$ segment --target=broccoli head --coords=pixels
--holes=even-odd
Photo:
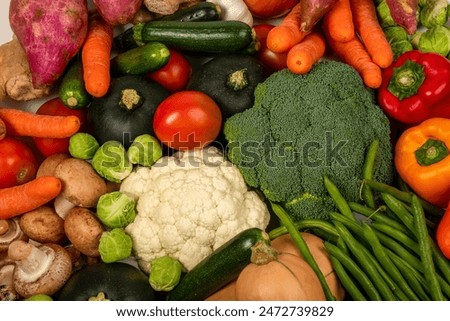
[[[334,60],[322,60],[306,75],[296,75],[285,69],[271,75],[256,87],[254,106],[227,119],[224,126],[224,135],[228,142],[227,155],[231,162],[238,166],[247,184],[262,191],[269,201],[282,203],[293,219],[314,218],[328,219],[328,212],[336,209],[324,186],[323,179],[326,174],[336,185],[348,201],[358,201],[361,184],[362,171],[367,149],[373,140],[378,139],[380,144],[374,168],[374,179],[391,184],[393,178],[392,151],[389,122],[386,116],[375,102],[374,93],[364,86],[358,73],[348,65]]]

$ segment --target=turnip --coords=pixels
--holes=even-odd
[[[68,63],[80,49],[87,33],[88,11],[86,0],[10,0],[9,21],[12,29],[25,51],[30,69],[33,85],[37,87],[52,85],[63,73]]]
[[[134,16],[138,11],[142,4],[142,0],[93,0],[93,2],[96,7],[98,11],[105,21],[112,25],[123,25],[128,23],[132,20]]]

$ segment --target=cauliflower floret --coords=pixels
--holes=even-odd
[[[163,157],[150,168],[139,167],[121,183],[121,191],[137,200],[137,215],[135,221],[125,228],[133,240],[133,250],[140,266],[144,271],[149,272],[149,263],[157,257],[168,255],[179,260],[188,271],[214,250],[243,230],[253,227],[265,229],[269,222],[270,216],[267,206],[254,191],[249,191],[238,168],[225,159],[222,153],[216,147],[208,147],[201,150],[179,152],[172,156]]]

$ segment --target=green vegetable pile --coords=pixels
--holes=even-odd
[[[292,74],[286,69],[273,74],[255,88],[255,106],[227,119],[224,126],[224,133],[228,143],[228,156],[231,162],[238,166],[247,184],[262,191],[268,200],[279,203],[285,207],[291,217],[296,221],[306,218],[328,218],[328,213],[336,208],[323,183],[323,178],[327,176],[336,183],[346,199],[353,201],[358,201],[366,150],[375,138],[380,142],[379,153],[375,160],[374,179],[387,183],[391,182],[393,175],[389,120],[374,102],[373,93],[364,86],[358,73],[347,64],[330,60],[323,60],[316,65],[310,73],[301,76]]]

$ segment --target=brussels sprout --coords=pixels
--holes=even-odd
[[[102,223],[107,227],[112,228],[123,228],[134,221],[136,214],[135,207],[136,203],[132,198],[125,194],[119,191],[116,191],[104,194],[99,198],[97,205],[97,216]]]
[[[389,42],[391,42],[403,40],[408,40],[408,35],[406,31],[403,27],[399,26],[395,26],[391,27],[388,27],[383,29],[384,32]]]
[[[413,50],[413,47],[409,40],[398,40],[400,41],[395,41],[390,44],[392,50],[394,55],[394,59],[396,59],[405,52]]]
[[[87,160],[88,159],[92,159],[95,153],[99,147],[99,144],[95,137],[87,133],[83,133],[79,132],[81,133],[77,133],[70,137],[69,142],[69,151],[70,155],[76,158]]]
[[[419,45],[419,42],[420,38],[424,32],[425,31],[418,31],[414,33],[411,38],[411,43],[414,49],[418,49]]]
[[[100,254],[102,261],[106,263],[110,263],[122,260],[127,258],[131,255],[132,249],[132,241],[131,237],[119,228],[118,228],[103,232],[99,242],[98,250]]]
[[[133,166],[130,162],[128,158],[124,147],[120,142],[111,140],[106,142],[98,148],[92,160],[92,165],[99,175],[112,182],[120,183],[126,177],[132,172]]]
[[[424,52],[432,52],[440,54],[444,56],[448,56],[450,49],[450,30],[443,26],[436,26],[427,30],[421,35],[419,40],[418,49]]]
[[[152,288],[156,291],[171,291],[179,282],[181,277],[182,269],[182,264],[177,260],[171,257],[167,256],[163,256],[153,260],[151,263],[151,271],[149,277],[149,282]]]
[[[161,146],[157,139],[152,136],[148,134],[145,134],[138,136],[134,139],[127,152],[128,158],[132,164],[138,164],[142,166],[150,166],[154,164],[162,155],[162,151]]]
[[[395,26],[397,25],[392,17],[390,10],[385,0],[382,0],[378,5],[376,9],[379,18],[380,24],[383,28],[388,27]]]
[[[443,26],[447,23],[448,17],[448,9],[449,5],[447,0],[433,0],[427,2],[423,7],[420,12],[419,17],[419,21],[421,25],[427,28],[431,28],[435,26]]]

